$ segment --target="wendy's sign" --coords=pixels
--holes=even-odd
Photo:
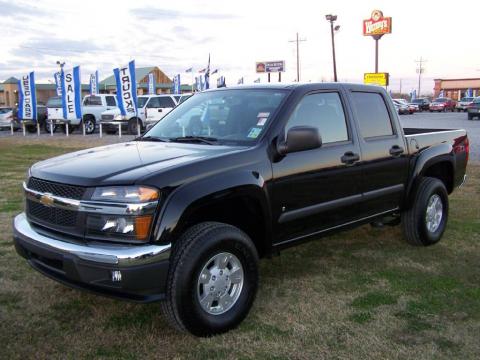
[[[385,34],[388,34],[392,32],[392,17],[384,17],[382,11],[378,10],[374,10],[371,15],[371,18],[363,21],[363,36],[376,36],[380,37]]]

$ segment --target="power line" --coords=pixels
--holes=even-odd
[[[296,44],[297,65],[297,82],[300,82],[300,65],[299,46],[299,42],[303,42],[307,40],[305,39],[299,39],[299,35],[297,31],[296,35],[296,39],[294,40],[289,40],[290,43],[295,42]]]

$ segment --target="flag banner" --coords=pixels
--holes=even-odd
[[[465,96],[467,97],[471,97],[473,96],[473,92],[471,88],[469,88],[466,93]]]
[[[205,73],[206,72],[206,68],[199,70],[199,73]]]
[[[174,94],[179,94],[181,93],[180,82],[180,74],[178,74],[174,77],[173,81],[174,85]]]
[[[445,91],[441,90],[438,96],[438,98],[443,98],[444,96],[444,92]]]
[[[244,83],[244,78],[243,77],[239,79],[237,83],[239,85]]]
[[[90,75],[90,85],[89,83],[90,93],[91,95],[95,95],[99,94],[99,88],[98,75],[98,71],[94,71],[96,72]]]
[[[260,83],[260,78],[259,78],[255,80],[254,79],[254,83]]]
[[[211,75],[218,73],[218,69],[215,69],[215,70],[211,72]]]
[[[205,84],[204,77],[202,76],[199,77],[200,81],[200,91],[206,90],[205,89]]]
[[[35,79],[34,72],[30,72],[29,74],[22,76],[21,80],[18,81],[19,92],[18,117],[21,120],[32,120],[36,122],[37,118],[37,113],[35,85]]]
[[[149,73],[148,76],[148,93],[151,94],[155,94],[156,92],[156,87],[155,78],[153,73]]]
[[[76,65],[73,69],[65,71],[62,70],[61,76],[62,94],[63,119],[68,120],[82,119],[81,102],[81,90],[80,71],[80,67]]]
[[[185,73],[191,73],[193,70],[192,66],[191,68],[185,70]]]
[[[209,55],[208,64],[205,73],[205,82],[204,89],[208,90],[210,87],[209,83],[210,77],[210,53]]]
[[[56,72],[54,75],[57,96],[62,96],[61,76],[61,74],[60,72]]]
[[[196,91],[201,91],[200,82],[199,77],[195,77],[195,87]]]
[[[135,68],[135,64],[134,59],[127,64],[129,65],[114,69],[114,73],[116,81],[117,95],[117,100],[122,116],[135,116],[137,112],[137,92],[136,87]]]
[[[224,76],[220,76],[217,80],[217,88],[227,87],[226,86],[225,78]]]

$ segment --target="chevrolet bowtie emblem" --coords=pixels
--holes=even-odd
[[[53,206],[54,204],[54,198],[49,194],[45,194],[40,197],[40,203],[41,203],[46,206]]]

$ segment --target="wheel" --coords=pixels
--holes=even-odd
[[[44,128],[45,132],[50,133],[50,127],[52,126],[51,122],[47,121],[45,121],[44,124]],[[55,133],[57,129],[57,124],[53,124],[53,133]]]
[[[409,244],[417,246],[425,246],[432,245],[440,241],[446,227],[448,216],[449,201],[448,200],[448,194],[444,184],[439,179],[428,177],[423,177],[420,181],[415,191],[410,208],[402,213],[402,225],[405,238]]]
[[[37,131],[37,126],[35,125],[26,125],[25,128],[28,133],[36,133]]]
[[[68,124],[64,124],[62,127],[62,130],[66,135],[66,131],[68,125],[68,133],[70,134],[74,131],[74,127],[72,125]]]
[[[255,246],[247,235],[239,229],[227,224],[212,222],[204,222],[189,228],[178,240],[173,247],[167,280],[166,299],[162,304],[162,312],[171,325],[181,331],[187,331],[197,336],[209,336],[225,332],[236,327],[247,316],[255,297],[258,285],[258,256]]]
[[[85,133],[88,135],[93,134],[95,130],[96,122],[95,123],[95,118],[92,116],[86,115],[88,116],[84,116],[83,120],[82,120],[85,127]]]
[[[128,121],[128,130],[129,134],[133,135],[137,135],[138,133],[137,127],[139,124],[140,128],[140,132],[144,131],[143,130],[143,128],[142,123],[140,119],[138,119],[138,124],[137,122],[137,118],[133,118]]]

